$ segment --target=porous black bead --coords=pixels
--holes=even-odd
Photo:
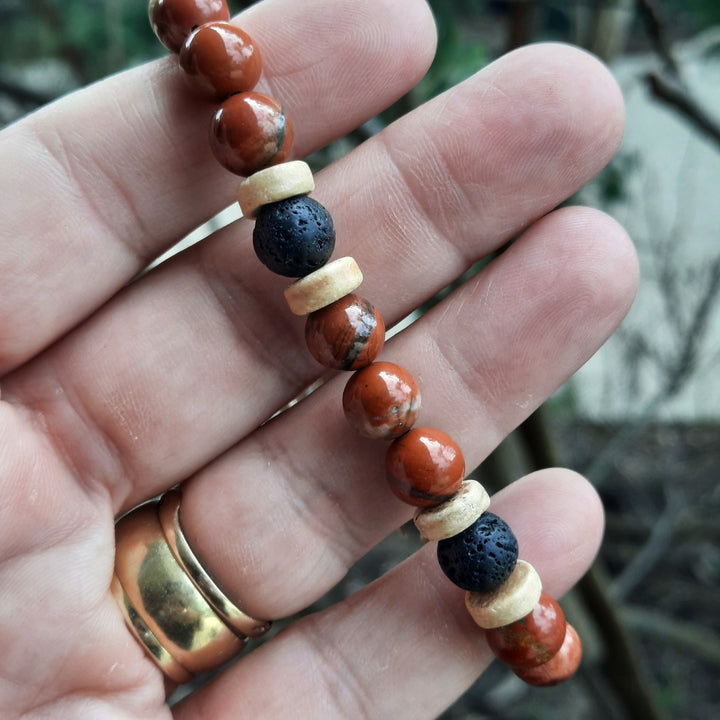
[[[257,214],[253,237],[253,245],[258,259],[272,271],[280,275],[296,278],[303,277],[323,266],[331,256],[335,246],[335,231],[332,219],[329,213],[320,203],[306,196],[298,196],[261,207]]]
[[[518,559],[518,543],[510,527],[499,517],[492,513],[486,512],[471,526],[457,535],[438,542],[437,555],[439,563],[443,571],[452,582],[463,589],[478,592],[488,592],[500,587],[512,573]]]

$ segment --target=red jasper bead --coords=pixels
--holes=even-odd
[[[180,65],[194,84],[205,93],[220,98],[226,98],[233,94],[252,90],[258,82],[261,71],[261,56],[251,37],[237,26],[223,22],[214,22],[203,25],[189,36],[180,50],[179,59]]]
[[[566,624],[566,630],[563,643],[559,651],[547,662],[531,668],[512,668],[516,675],[527,683],[535,686],[544,687],[556,685],[570,678],[576,671],[580,664],[582,656],[582,645],[578,634],[570,624]]]
[[[503,662],[515,668],[525,668],[538,666],[549,661],[560,649],[565,638],[566,622],[564,614],[559,604],[548,593],[543,592],[538,603],[533,612],[518,621],[502,627],[486,630],[488,644],[495,655]]]
[[[220,106],[213,119],[210,136],[211,149],[219,162],[230,171],[240,175],[248,176],[271,165],[284,162],[290,154],[294,137],[292,124],[277,101],[267,96],[254,92],[244,92],[230,97]]]
[[[439,430],[427,427],[415,428],[396,440],[390,445],[386,458],[387,479],[394,494],[406,503],[420,507],[432,507],[445,501],[458,491],[463,479],[465,467],[463,455],[457,443],[447,434]]]
[[[229,21],[230,17],[229,9],[225,0],[150,0],[149,7],[149,16],[152,29],[163,44],[171,51],[177,53],[194,28],[206,23],[214,21]]]
[[[416,381],[406,369],[389,362],[375,362],[353,374],[346,386],[343,395],[343,406],[347,420],[354,429],[363,436],[375,439],[396,438],[406,433],[414,424],[420,409],[420,393]]]
[[[308,349],[316,360],[327,367],[346,370],[355,370],[366,366],[373,362],[384,345],[385,327],[382,317],[379,312],[370,302],[358,295],[351,293],[327,306],[310,314],[306,323],[305,336]]]

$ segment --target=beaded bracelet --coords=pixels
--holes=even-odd
[[[210,146],[217,160],[231,172],[246,177],[236,192],[244,218],[254,218],[253,244],[258,259],[273,273],[296,279],[284,292],[290,311],[306,318],[305,335],[309,351],[322,366],[354,372],[345,386],[342,401],[347,422],[362,436],[389,442],[386,458],[386,474],[390,489],[403,502],[418,508],[413,519],[424,540],[437,541],[437,558],[444,573],[454,584],[466,591],[465,604],[476,624],[483,629],[492,652],[526,682],[540,686],[553,685],[570,677],[579,665],[582,652],[580,640],[556,601],[543,591],[538,573],[529,563],[518,559],[518,543],[508,524],[488,510],[490,499],[480,483],[464,478],[465,463],[457,442],[439,429],[414,426],[420,409],[420,390],[409,371],[391,362],[376,361],[385,341],[385,327],[381,314],[369,301],[355,293],[364,278],[356,262],[350,256],[329,262],[336,242],[331,214],[309,195],[315,188],[311,169],[302,161],[287,162],[293,143],[293,125],[278,101],[253,91],[261,72],[261,59],[255,43],[244,31],[229,23],[230,14],[225,0],[150,0],[149,13],[154,32],[171,51],[179,54],[179,66],[200,91],[222,102],[211,121]]]

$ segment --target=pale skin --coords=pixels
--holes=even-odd
[[[286,282],[262,268],[251,251],[251,222],[237,223],[131,284],[148,262],[233,199],[236,182],[209,154],[205,135],[212,106],[184,90],[173,61],[166,59],[122,74],[44,109],[0,133],[0,393],[0,705],[6,718],[434,718],[471,685],[493,658],[464,608],[462,592],[444,579],[429,545],[382,578],[327,611],[289,624],[284,631],[171,710],[165,703],[169,685],[126,628],[109,590],[113,564],[115,516],[184,481],[182,517],[187,536],[218,580],[249,612],[264,618],[287,618],[325,594],[365,552],[413,514],[386,487],[382,469],[385,445],[356,437],[341,418],[342,376],[263,429],[258,425],[322,372],[303,345],[303,321],[288,313],[281,293]],[[510,250],[406,332],[388,343],[381,358],[408,367],[423,389],[421,423],[443,429],[459,441],[471,469],[596,351],[626,314],[638,283],[635,253],[623,229],[600,212],[574,207],[552,211],[604,167],[618,147],[624,126],[621,95],[606,69],[588,55],[564,46],[535,46],[505,57],[393,126],[318,176],[315,197],[332,212],[339,236],[335,257],[354,255],[366,275],[360,292],[378,306],[390,326],[481,258],[520,234]],[[419,0],[268,0],[237,18],[263,50],[263,90],[283,101],[296,125],[295,157],[302,157],[371,117],[417,83],[431,61],[436,35],[428,8]],[[523,557],[537,568],[549,593],[560,597],[588,569],[600,542],[603,509],[589,484],[570,470],[550,469],[525,477],[494,497],[492,508],[514,528]]]

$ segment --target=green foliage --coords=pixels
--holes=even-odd
[[[487,4],[484,0],[428,0],[434,15],[438,33],[438,43],[435,58],[426,75],[413,90],[380,115],[384,123],[389,123],[423,103],[457,84],[488,63],[490,59],[488,49],[477,30],[482,22]]]
[[[658,688],[655,693],[655,697],[656,701],[661,708],[667,712],[676,710],[683,707],[687,704],[687,693],[678,683],[671,683]]]
[[[108,2],[104,0],[30,0],[9,7],[3,20],[6,30],[2,51],[4,64],[19,66],[25,62],[54,58],[67,62],[81,83],[92,81],[140,60],[152,58],[163,52],[149,28],[144,4]]]
[[[546,405],[554,421],[560,421],[572,419],[577,416],[578,400],[576,388],[573,379],[567,382],[547,401]]]
[[[666,0],[659,4],[659,9],[665,17],[669,17],[683,13],[688,15],[696,26],[700,28],[706,26],[720,24],[720,2],[717,0]]]
[[[438,30],[438,46],[434,62],[418,89],[420,100],[425,100],[448,89],[467,77],[487,63],[489,59],[487,48],[482,40],[472,32],[473,25],[477,25],[485,12],[485,3],[480,0],[429,0],[434,14]]]
[[[594,182],[597,188],[602,206],[609,206],[627,198],[627,184],[628,180],[638,168],[640,164],[640,159],[636,153],[619,152],[596,178]]]

